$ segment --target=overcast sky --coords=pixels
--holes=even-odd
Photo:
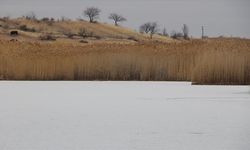
[[[180,31],[184,23],[188,25],[190,29],[190,34],[197,37],[201,35],[201,26],[205,25],[205,33],[209,36],[217,36],[221,35],[230,36],[238,36],[250,38],[250,0],[0,0],[0,16],[7,16],[14,17],[21,16],[31,11],[34,11],[38,17],[59,17],[64,16],[75,19],[75,18],[82,17],[82,12],[86,7],[93,6],[98,7],[103,11],[99,21],[113,23],[107,19],[109,13],[116,12],[125,16],[129,20],[121,25],[138,30],[138,27],[143,23],[149,21],[157,21],[161,29],[166,27],[169,33],[173,30]]]

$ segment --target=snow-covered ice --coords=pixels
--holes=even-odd
[[[250,150],[250,88],[246,86],[193,86],[189,83],[173,82],[62,82],[18,82],[0,81],[0,150]]]

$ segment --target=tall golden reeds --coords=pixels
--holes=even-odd
[[[196,40],[188,42],[158,43],[148,43],[128,44],[116,43],[82,44],[44,43],[22,43],[18,42],[14,43],[2,41],[0,47],[0,79],[11,80],[140,80],[145,81],[149,80],[154,81],[191,81],[197,84],[250,84],[250,44],[249,40],[231,39],[216,39],[206,41]]]
[[[250,56],[249,54],[229,52],[220,52],[216,51],[218,52],[213,52],[205,53],[198,57],[197,60],[197,64],[193,70],[192,79],[193,83],[208,84],[249,84],[250,82],[250,76],[249,72],[250,68],[249,64]]]

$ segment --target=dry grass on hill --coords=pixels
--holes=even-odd
[[[98,37],[101,39],[122,40],[131,39],[135,39],[141,41],[149,41],[149,35],[141,34],[135,31],[123,27],[106,24],[100,23],[90,23],[86,21],[55,21],[51,23],[50,23],[43,21],[39,21],[29,20],[21,18],[17,19],[14,19],[2,21],[0,19],[0,24],[3,26],[8,25],[8,29],[4,31],[7,35],[10,30],[17,29],[22,34],[20,35],[33,38],[37,38],[41,35],[46,33],[51,34],[57,37],[58,38],[65,38],[66,34],[72,34],[76,35],[78,34],[80,29],[83,28],[87,30],[88,32],[92,32],[94,37]],[[169,42],[173,41],[171,38],[155,35],[153,40],[155,40],[163,42]],[[21,26],[24,25],[29,29],[33,29],[36,31],[34,32],[21,32],[19,28]],[[75,37],[78,38],[82,38],[80,37]]]
[[[178,81],[191,81],[197,84],[250,84],[250,40],[238,39],[210,39],[206,40],[193,40],[186,42],[176,42],[164,43],[160,42],[126,43],[113,43],[101,42],[93,44],[85,44],[61,43],[57,42],[49,43],[27,42],[13,42],[0,41],[0,78],[12,80],[129,80]]]

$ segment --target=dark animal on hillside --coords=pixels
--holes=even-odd
[[[18,35],[18,31],[11,31],[10,34],[12,36],[17,36]]]

